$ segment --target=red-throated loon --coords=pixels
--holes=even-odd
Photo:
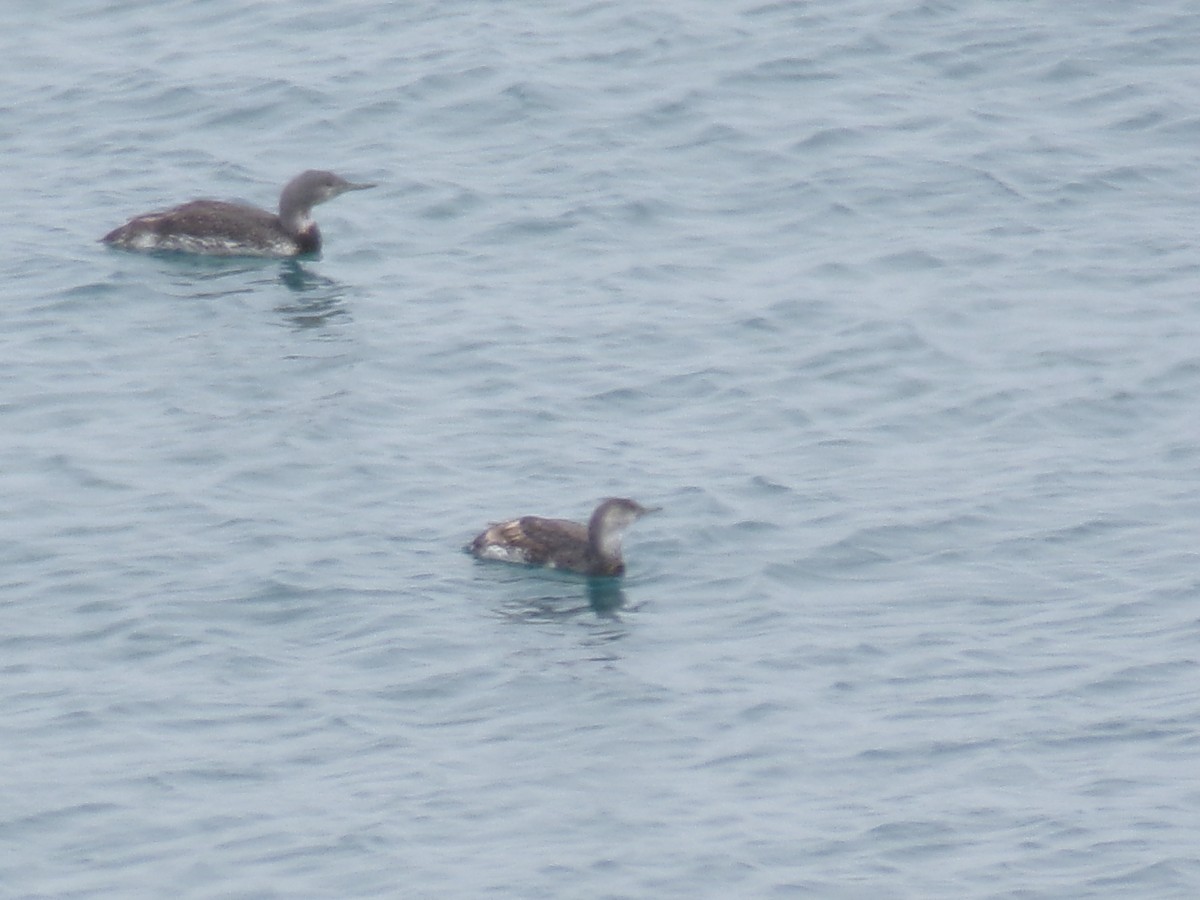
[[[348,191],[367,189],[375,185],[352,183],[331,172],[309,169],[293,179],[282,189],[278,215],[244,204],[202,199],[192,201],[170,209],[138,216],[103,237],[104,243],[125,249],[187,252],[210,255],[286,257],[317,253],[321,247],[320,231],[311,217],[312,207]]]
[[[477,558],[560,568],[592,576],[616,576],[624,574],[625,568],[621,553],[621,539],[626,528],[641,517],[658,509],[644,507],[632,500],[623,498],[608,498],[598,505],[586,526],[572,521],[529,516],[493,524],[475,538],[467,549]]]

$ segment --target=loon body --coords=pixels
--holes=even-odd
[[[348,191],[367,189],[375,185],[352,183],[331,172],[310,169],[291,180],[281,192],[278,215],[246,204],[200,199],[161,211],[138,216],[103,237],[103,243],[129,250],[172,251],[222,256],[251,256],[286,257],[317,253],[321,247],[320,231],[310,215],[314,206]]]
[[[609,498],[598,504],[587,525],[566,520],[527,516],[491,525],[474,539],[468,549],[476,558],[558,568],[592,576],[620,576],[626,571],[621,551],[622,536],[626,528],[641,517],[658,509],[644,507],[632,500],[623,498]]]

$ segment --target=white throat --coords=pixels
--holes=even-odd
[[[599,549],[602,555],[608,558],[619,558],[622,550],[622,545],[623,529],[619,528],[610,528],[602,532],[599,544]]]

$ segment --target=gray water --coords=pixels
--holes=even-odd
[[[1194,897],[1200,894],[1200,401],[1199,13],[1191,3],[778,2],[340,3],[151,2],[34,4],[9,3],[0,40],[3,228],[0,369],[0,895],[7,897],[705,897],[966,898]],[[205,195],[273,206],[283,181],[310,166],[381,184],[319,208],[324,255],[301,263],[122,254],[96,239],[134,214]],[[472,560],[461,548],[486,522],[527,512],[580,519],[610,494],[665,507],[630,530],[620,584]]]

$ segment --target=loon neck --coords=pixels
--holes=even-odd
[[[595,516],[589,523],[588,534],[589,549],[594,556],[609,566],[620,566],[622,559],[622,528],[611,526],[599,516]]]
[[[592,561],[588,566],[587,573],[591,575],[602,576],[616,576],[624,573],[625,567],[621,551],[620,533],[605,535],[605,539],[598,541],[589,537],[589,548]]]
[[[288,232],[296,243],[298,255],[310,254],[319,252],[321,248],[321,237],[319,229],[316,223],[309,220],[306,227],[297,232]]]
[[[321,241],[320,233],[316,223],[311,216],[311,205],[296,202],[285,190],[280,202],[279,222],[283,231],[296,242],[300,254],[316,253],[320,249]]]
[[[651,510],[625,498],[607,498],[595,509],[588,523],[587,534],[589,554],[599,563],[599,567],[609,574],[620,574],[624,568],[622,557],[622,538],[627,527]]]
[[[311,217],[311,206],[305,207],[281,202],[279,217],[280,222],[284,231],[293,237],[298,238],[305,233],[316,228],[316,224]]]

